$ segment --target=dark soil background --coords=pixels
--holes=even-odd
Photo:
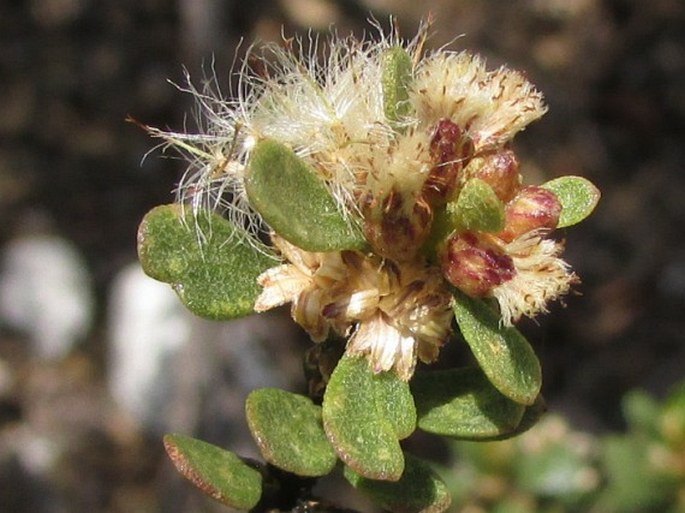
[[[638,386],[661,396],[685,374],[685,3],[681,0],[486,0],[358,0],[175,0],[6,0],[0,3],[0,243],[13,237],[29,214],[39,212],[53,220],[54,230],[75,243],[87,259],[97,287],[98,317],[91,335],[66,362],[45,367],[33,361],[16,333],[0,338],[2,357],[22,374],[18,384],[0,405],[0,512],[67,512],[172,511],[175,502],[168,463],[162,458],[159,439],[120,435],[117,413],[106,394],[105,302],[110,281],[122,265],[135,259],[135,229],[147,209],[167,201],[182,169],[177,162],[152,156],[140,162],[153,143],[138,127],[124,122],[128,114],[152,126],[181,128],[190,100],[166,81],[181,82],[184,64],[199,80],[203,63],[210,63],[226,84],[238,41],[273,40],[310,29],[325,32],[333,22],[341,34],[370,32],[366,20],[371,13],[384,23],[394,13],[404,36],[412,37],[421,19],[431,11],[435,19],[430,46],[442,46],[462,34],[450,47],[482,52],[493,67],[503,63],[525,71],[546,97],[550,112],[515,140],[531,183],[567,174],[582,174],[600,187],[604,198],[590,220],[566,231],[567,257],[584,281],[578,292],[539,321],[522,326],[537,348],[545,371],[544,392],[552,409],[567,414],[576,428],[594,431],[621,430],[620,396]],[[14,459],[5,456],[20,439],[1,435],[43,421],[60,441],[68,430],[72,440],[59,464],[45,475],[31,475]],[[203,501],[183,511],[209,510]]]

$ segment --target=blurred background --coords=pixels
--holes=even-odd
[[[161,435],[169,430],[191,433],[246,455],[258,454],[245,431],[242,409],[245,394],[256,386],[275,385],[298,391],[303,385],[299,354],[308,344],[283,313],[225,324],[198,321],[185,314],[167,287],[144,279],[135,265],[136,228],[147,209],[170,200],[183,166],[154,152],[142,160],[155,143],[137,126],[124,121],[129,116],[159,128],[192,128],[191,99],[168,82],[182,83],[184,65],[199,85],[212,68],[226,91],[232,63],[252,41],[279,41],[282,35],[327,32],[334,23],[339,34],[375,34],[366,21],[371,15],[387,27],[390,14],[396,17],[402,35],[411,39],[422,19],[432,12],[434,22],[428,46],[479,51],[493,68],[504,63],[524,71],[545,95],[550,111],[515,140],[526,180],[533,184],[565,174],[582,174],[600,187],[604,198],[591,218],[561,235],[567,239],[567,257],[584,281],[578,292],[539,321],[521,325],[539,353],[545,374],[544,393],[553,412],[564,416],[574,429],[599,435],[626,429],[620,400],[629,389],[641,388],[661,399],[685,374],[685,1],[679,0],[424,0],[59,0],[0,1],[0,455],[0,512],[92,512],[215,511],[209,501],[179,482],[163,454]]]

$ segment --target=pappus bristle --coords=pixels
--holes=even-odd
[[[422,123],[430,126],[435,124],[441,119],[449,119],[466,130],[478,151],[500,146],[512,139],[514,135],[546,112],[542,96],[520,73],[502,67],[494,71],[487,71],[484,60],[477,56],[466,52],[455,53],[437,52],[422,60],[416,72],[416,79],[410,92],[410,98]]]
[[[186,168],[175,190],[176,198],[179,203],[189,208],[193,224],[197,229],[199,242],[203,242],[210,234],[201,232],[200,225],[194,218],[202,211],[215,211],[221,213],[236,226],[235,236],[263,252],[264,246],[259,237],[259,233],[263,228],[259,216],[250,206],[244,190],[245,163],[249,157],[249,146],[246,142],[248,134],[242,128],[245,124],[238,116],[242,111],[236,108],[239,100],[229,101],[221,97],[211,80],[206,81],[203,90],[196,89],[186,73],[187,85],[179,88],[183,92],[190,94],[195,102],[194,120],[197,127],[195,133],[162,130],[154,127],[145,127],[151,135],[164,141],[161,145],[162,151],[174,150],[186,163]],[[186,215],[186,222],[192,221]]]

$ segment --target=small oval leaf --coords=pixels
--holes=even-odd
[[[340,208],[323,182],[315,172],[289,148],[275,141],[266,139],[259,142],[253,150],[245,183],[245,188],[251,204],[262,216],[272,229],[282,237],[301,249],[322,252],[365,248],[366,242],[360,230],[341,214]]]
[[[448,488],[440,478],[426,463],[417,458],[406,454],[406,469],[399,481],[393,482],[371,480],[361,476],[348,467],[344,468],[344,474],[347,480],[357,489],[369,495],[371,499],[383,509],[396,513],[439,513],[444,511],[450,506],[451,498]]]
[[[216,214],[204,210],[195,216],[189,213],[184,215],[184,206],[176,204],[158,206],[147,213],[140,225],[138,233],[138,255],[144,272],[153,278],[171,284],[185,305],[194,313],[202,317],[219,320],[226,320],[251,314],[256,300],[261,291],[256,279],[264,271],[277,263],[274,259],[259,252],[236,236],[236,229],[230,222]],[[199,232],[205,238],[201,243]]]
[[[411,57],[405,49],[398,46],[387,49],[383,56],[382,71],[382,79],[381,77],[384,101],[384,107],[386,118],[391,124],[400,122],[409,114],[411,106],[408,97],[408,90],[412,79],[413,67]]]
[[[542,187],[551,191],[555,194],[561,204],[562,208],[557,228],[562,228],[574,225],[580,222],[590,215],[595,208],[599,201],[601,194],[598,188],[588,180],[582,177],[576,176],[563,176],[540,185]]]
[[[187,436],[176,434],[171,434],[164,437],[164,446],[170,458],[180,473],[206,494],[216,500],[230,507],[242,510],[248,510],[256,506],[261,497],[262,489],[262,477],[260,472],[244,463],[235,454],[208,443]]]
[[[542,385],[542,375],[539,361],[534,351],[526,339],[514,327],[501,327],[499,315],[480,299],[472,298],[458,291],[454,291],[453,307],[456,319],[465,340],[470,347],[479,365],[492,384],[503,394],[517,402],[527,405],[533,404],[538,396]]]
[[[490,185],[478,178],[472,178],[465,183],[456,201],[447,205],[447,210],[450,215],[457,219],[459,224],[466,230],[488,232],[498,232],[504,229],[505,223],[505,214],[504,205]]]
[[[328,474],[336,464],[337,457],[324,432],[321,419],[321,408],[313,404],[309,398],[277,389],[267,388],[253,391],[248,396],[246,402],[246,414],[249,428],[265,460],[282,469],[301,476],[322,476]]]
[[[490,382],[480,369],[474,368],[456,369],[417,373],[410,384],[418,412],[418,427],[425,431],[445,436],[471,440],[486,439],[507,434],[515,430],[521,421],[525,410],[523,405],[513,401],[501,394]]]
[[[374,374],[364,357],[343,356],[332,375],[325,393],[322,410],[324,428],[328,437],[342,461],[360,474],[368,478],[393,481],[399,479],[404,469],[404,458],[398,439],[408,435],[408,425],[415,426],[416,418],[412,400],[411,411],[400,411],[408,408],[406,396],[409,392],[394,384],[387,384],[393,379],[386,376]]]

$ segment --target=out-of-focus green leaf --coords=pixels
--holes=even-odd
[[[521,404],[530,405],[534,403],[540,392],[542,381],[542,375],[539,361],[528,341],[514,327],[501,327],[499,315],[481,300],[469,297],[459,291],[455,291],[453,308],[458,325],[464,338],[471,349],[479,365],[492,384],[504,395]]]
[[[338,455],[343,462],[360,474],[371,479],[396,481],[402,474],[404,467],[404,458],[398,440],[407,436],[414,430],[416,422],[416,412],[408,385],[398,378],[394,372],[373,374],[365,357],[346,356],[341,359],[332,375],[324,397],[322,414],[325,430]]]
[[[418,412],[418,427],[422,430],[442,435],[464,439],[489,439],[493,437],[505,435],[515,430],[523,417],[525,407],[521,404],[513,401],[501,394],[490,382],[480,369],[471,368],[417,373],[410,384]]]
[[[642,390],[633,390],[624,395],[622,402],[622,408],[625,419],[632,430],[652,436],[656,436],[658,428],[657,421],[661,413],[661,407],[657,401],[646,392]]]
[[[513,497],[498,503],[494,506],[490,513],[531,513],[531,508],[530,499],[527,501],[525,497]]]
[[[406,455],[406,469],[399,481],[393,482],[372,480],[358,474],[348,467],[344,469],[344,474],[348,481],[356,488],[370,496],[373,501],[383,508],[394,513],[440,513],[449,507],[451,500],[450,494],[445,484],[426,463],[410,455]]]
[[[275,260],[257,251],[236,235],[236,228],[228,221],[213,213],[202,211],[195,216],[189,212],[184,213],[184,206],[173,204],[158,206],[147,213],[140,225],[138,233],[138,253],[143,270],[153,278],[171,284],[185,305],[194,313],[205,318],[225,320],[243,316],[253,313],[254,304],[261,290],[256,280],[257,276],[275,264]]]
[[[179,434],[172,434],[164,436],[164,445],[170,458],[180,473],[206,494],[216,500],[230,507],[241,510],[248,510],[254,507],[260,499],[262,491],[262,478],[260,472],[242,462],[237,456],[214,445]]]
[[[661,474],[656,473],[650,466],[648,453],[649,445],[639,437],[627,437],[611,436],[603,439],[602,458],[603,467],[607,475],[607,481],[602,491],[599,502],[598,511],[605,511],[609,513],[635,513],[664,511],[666,505],[672,502],[674,497],[674,483]]]
[[[309,398],[277,389],[267,388],[253,391],[248,396],[246,402],[246,415],[250,430],[265,460],[274,465],[289,472],[302,476],[320,476],[328,474],[334,467],[337,457],[324,432],[321,421],[321,408],[313,404]]]
[[[265,139],[259,142],[253,150],[245,183],[245,188],[251,205],[259,212],[272,229],[282,237],[301,249],[322,252],[365,248],[366,242],[361,231],[342,215],[340,208],[324,183],[311,168],[290,149],[277,141]]]
[[[390,123],[398,123],[409,114],[411,105],[408,99],[408,91],[412,78],[412,63],[411,58],[405,49],[398,46],[390,48],[384,53],[383,58],[382,76],[381,80],[384,98],[384,108],[386,117]]]
[[[568,444],[556,443],[545,446],[538,450],[526,454],[516,460],[515,472],[518,484],[522,489],[539,496],[560,498],[563,502],[571,503],[584,497],[596,487],[599,481],[597,476],[584,455],[580,454],[574,447]]]
[[[473,231],[492,232],[498,232],[504,229],[505,223],[505,216],[504,205],[490,185],[478,178],[472,178],[466,182],[456,201],[447,205],[447,212],[456,219],[463,228]]]
[[[562,228],[576,224],[580,222],[590,215],[598,203],[601,195],[599,189],[587,179],[577,176],[563,176],[542,184],[542,187],[551,191],[556,195],[562,207],[559,220],[557,227]]]
[[[675,451],[679,450],[685,456],[685,383],[681,383],[675,390],[670,393],[663,407],[660,424],[661,432],[666,441]]]

